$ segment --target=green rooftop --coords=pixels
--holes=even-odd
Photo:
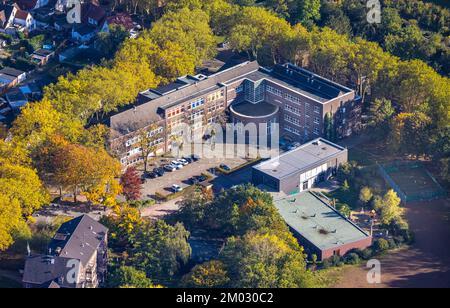
[[[275,204],[283,218],[290,227],[318,248],[322,250],[326,250],[341,246],[345,244],[357,242],[370,236],[324,201],[314,194],[310,192],[302,192],[302,193],[275,200]]]

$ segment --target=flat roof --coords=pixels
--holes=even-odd
[[[283,198],[274,201],[275,205],[283,218],[290,227],[315,246],[322,250],[327,250],[347,244],[357,242],[369,238],[369,235],[355,224],[343,216],[326,202],[313,193],[309,192],[303,192],[298,194]]]
[[[18,77],[26,73],[23,71],[8,67],[6,67],[0,70],[1,75],[2,74],[9,75],[9,76]]]
[[[323,104],[342,95],[353,92],[353,90],[302,68],[289,64],[277,65],[271,69],[260,67],[259,70],[251,72],[243,76],[239,76],[228,83],[232,83],[242,79],[247,79],[251,81],[256,82],[265,80],[291,90],[316,101]]]
[[[309,169],[338,155],[347,151],[348,150],[323,138],[319,138],[304,144],[297,148],[287,152],[279,156],[263,162],[253,167],[253,168],[273,177],[277,179],[281,179],[293,174],[309,170]]]
[[[257,103],[253,103],[246,101],[231,105],[231,109],[236,113],[248,117],[262,117],[271,115],[279,110],[279,107],[264,101]]]

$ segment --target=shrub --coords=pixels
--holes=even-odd
[[[344,265],[343,258],[339,256],[335,255],[323,261],[323,266],[326,268],[328,268],[332,266],[340,266]]]
[[[152,206],[156,204],[156,201],[153,199],[149,199],[147,200],[138,200],[129,202],[130,206],[131,206],[135,208],[140,209]]]
[[[391,238],[391,239],[388,240],[389,245],[389,249],[394,249],[398,248],[397,244],[395,240]]]
[[[359,264],[361,260],[360,261],[360,256],[356,253],[348,253],[344,258],[345,265],[346,264],[355,265]]]
[[[389,242],[386,240],[381,238],[381,239],[376,240],[373,245],[374,249],[378,252],[383,252],[389,249]]]
[[[361,258],[365,260],[368,260],[372,258],[374,254],[373,250],[369,248],[362,250],[361,253]]]

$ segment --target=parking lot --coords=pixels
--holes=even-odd
[[[165,196],[173,193],[171,186],[174,184],[181,186],[183,188],[190,186],[189,178],[205,174],[215,177],[212,169],[224,164],[233,169],[247,162],[245,158],[234,157],[236,158],[203,158],[185,166],[182,169],[171,172],[167,172],[161,177],[155,178],[153,179],[147,178],[143,186],[142,195],[145,199],[151,198],[155,198],[156,193],[158,193]],[[172,159],[159,158],[159,159],[155,161],[149,166],[148,171],[152,171],[156,167],[161,167],[166,164],[170,163]]]

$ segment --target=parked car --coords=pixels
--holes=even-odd
[[[195,176],[189,179],[189,183],[192,185],[195,185],[199,183],[200,182],[198,178],[199,177],[195,177]]]
[[[172,165],[165,165],[164,168],[166,171],[173,172],[177,170],[177,167]]]
[[[182,163],[181,163],[177,160],[175,160],[171,162],[171,165],[175,166],[177,170],[178,169],[182,169],[184,167]]]
[[[186,157],[188,156],[182,158],[187,161],[189,164],[192,163],[193,163],[193,159],[190,157]]]
[[[224,164],[222,164],[221,163],[220,168],[226,171],[231,171],[231,168],[228,166]]]
[[[148,172],[147,174],[147,178],[148,177],[153,179],[159,177],[159,175],[157,173],[153,172]]]
[[[184,166],[188,165],[190,163],[188,161],[183,158],[179,159],[178,158],[178,162]]]
[[[199,182],[203,182],[207,180],[208,179],[205,175],[201,175],[196,177]]]
[[[192,154],[192,156],[191,156],[194,162],[200,160],[200,156],[196,155],[197,154]]]
[[[165,174],[165,169],[163,168],[154,168],[153,171],[155,173],[159,176],[161,177],[162,176]]]
[[[171,188],[172,188],[173,192],[180,192],[184,189],[182,187],[176,184],[173,184]]]

